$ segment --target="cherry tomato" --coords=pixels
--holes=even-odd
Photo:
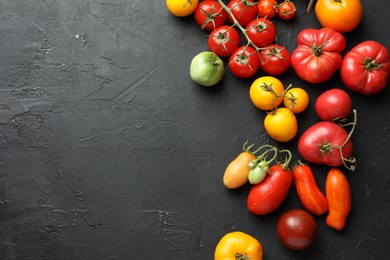
[[[166,0],[166,4],[169,11],[174,15],[180,17],[188,16],[194,12],[198,4],[198,0]]]
[[[302,88],[295,87],[297,88],[294,88],[287,90],[283,99],[284,106],[289,109],[294,113],[300,113],[304,111],[307,107],[309,103],[309,96],[306,91]]]
[[[230,56],[229,61],[229,67],[232,74],[240,78],[248,78],[254,75],[258,70],[260,66],[260,60],[259,56],[254,48],[250,46],[242,46],[237,48],[235,52]]]
[[[295,4],[289,0],[285,0],[284,2],[278,5],[277,6],[277,13],[279,18],[283,20],[289,20],[293,19],[296,15],[297,12]]]
[[[247,24],[246,29],[247,34],[251,41],[259,48],[268,46],[274,42],[276,35],[276,29],[274,23],[269,20],[265,18],[260,17],[253,20],[249,23]]]
[[[242,26],[246,26],[248,23],[254,19],[258,13],[257,9],[256,4],[253,0],[232,0],[228,3],[227,7],[229,8],[239,24]],[[228,14],[228,18],[231,23],[235,23],[234,22],[233,18],[229,15]]]
[[[271,138],[279,142],[287,142],[291,140],[296,136],[298,129],[298,125],[297,120],[293,112],[288,109],[284,107],[280,107],[273,110],[266,115],[264,122],[264,126],[266,131]]]
[[[273,75],[279,75],[283,73],[288,69],[290,65],[290,61],[291,57],[289,51],[283,46],[275,44],[273,44],[261,50],[260,55],[261,60],[261,64],[260,66],[262,70],[268,74]]]
[[[277,1],[275,0],[259,0],[257,5],[258,13],[260,17],[264,17],[268,19],[271,19],[275,17],[277,13],[276,9],[277,3]]]
[[[282,214],[278,220],[276,229],[278,237],[281,243],[286,247],[293,250],[302,250],[310,247],[316,241],[317,237],[317,224],[313,217],[306,211],[301,209],[292,209]]]
[[[256,107],[262,110],[271,110],[279,106],[283,100],[284,87],[282,82],[276,78],[271,76],[264,76],[256,79],[250,86],[249,95],[252,102]]]
[[[315,105],[315,109],[316,113],[322,120],[327,121],[331,121],[336,119],[340,119],[347,118],[351,112],[352,108],[352,102],[350,97],[348,93],[341,89],[336,88],[325,91],[316,99]]]
[[[211,32],[208,39],[208,43],[210,50],[216,54],[220,57],[225,57],[229,56],[238,48],[240,40],[240,38],[239,34],[235,28],[231,26],[225,25],[224,25],[217,28]]]
[[[227,13],[223,8],[218,2],[219,1],[211,0],[205,0],[207,1],[202,1],[200,2],[195,10],[194,15],[195,19],[197,23],[203,30],[207,30],[211,31],[221,26],[225,23],[227,17]]]

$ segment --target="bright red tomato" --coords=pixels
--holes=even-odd
[[[277,2],[276,0],[259,0],[257,5],[258,13],[260,17],[264,17],[268,19],[271,19],[276,16],[277,12],[276,10]]]
[[[386,87],[390,72],[390,57],[388,49],[381,44],[375,41],[366,41],[357,45],[348,52],[344,57],[341,68],[341,78],[345,85],[350,89],[359,93],[366,95],[378,93]]]
[[[232,0],[228,3],[227,7],[229,8],[239,24],[242,26],[246,26],[248,23],[254,19],[258,13],[257,9],[256,4],[253,0]],[[234,22],[233,18],[229,15],[228,14],[228,18],[231,23],[235,23]]]
[[[211,0],[207,0],[199,3],[196,9],[195,8],[194,16],[197,23],[203,30],[207,30],[211,31],[221,26],[225,23],[227,17],[227,13],[223,8],[218,2],[219,1]]]
[[[274,23],[269,20],[265,18],[257,18],[248,23],[246,27],[247,34],[248,36],[255,45],[260,48],[265,47],[273,43],[275,39],[276,35],[276,29]]]
[[[277,6],[277,13],[279,18],[283,20],[289,20],[293,19],[296,15],[297,12],[295,4],[289,0],[285,0],[285,1],[278,5]]]
[[[230,56],[229,61],[229,67],[233,75],[240,78],[248,78],[254,75],[258,70],[260,66],[260,60],[259,56],[257,52],[253,47],[249,46],[241,46]]]
[[[329,28],[323,28],[321,29],[304,29],[299,33],[297,38],[298,46],[293,53],[291,57],[291,63],[292,67],[299,77],[308,82],[313,83],[319,83],[328,80],[340,67],[343,59],[341,53],[346,48],[346,41],[343,35]]]
[[[229,56],[238,48],[240,40],[240,38],[239,34],[235,28],[231,26],[225,25],[219,27],[211,32],[208,39],[208,43],[210,50],[216,54],[220,57],[225,57]]]
[[[282,203],[285,199],[287,195],[293,179],[291,171],[287,168],[288,169],[283,169],[282,165],[276,164],[270,167],[269,172],[263,181],[257,184],[253,185],[249,193],[247,200],[247,206],[250,212],[259,215],[264,215],[270,213],[278,208]]]
[[[273,44],[262,50],[261,50],[260,54],[261,62],[261,66],[262,70],[268,74],[273,75],[279,75],[283,73],[289,68],[290,64],[290,56],[291,58],[289,51],[283,46],[275,44]]]
[[[336,88],[325,91],[316,99],[315,105],[315,109],[316,113],[322,120],[327,121],[331,121],[336,119],[340,119],[347,118],[351,112],[352,108],[352,102],[350,97],[348,93],[341,89]]]

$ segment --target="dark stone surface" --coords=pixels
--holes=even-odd
[[[222,82],[214,89],[201,88],[189,79],[189,65],[193,56],[207,49],[207,33],[200,30],[192,17],[177,18],[168,13],[164,0],[95,0],[64,1],[54,0],[2,0],[0,11],[0,110],[0,259],[213,259],[214,246],[225,233],[239,229],[258,238],[263,243],[265,259],[385,259],[390,253],[390,178],[387,170],[390,148],[390,124],[389,87],[378,95],[368,97],[349,92],[358,111],[359,123],[353,138],[358,167],[355,173],[346,172],[352,188],[353,206],[346,228],[339,233],[326,227],[324,217],[317,217],[319,237],[315,245],[305,252],[290,252],[277,241],[275,226],[278,216],[288,209],[301,207],[293,188],[281,207],[271,215],[259,217],[249,213],[246,207],[246,196],[250,186],[231,191],[224,188],[221,178],[226,166],[241,150],[241,146],[247,139],[258,144],[273,143],[265,134],[262,124],[265,114],[254,108],[249,99],[248,90],[253,79],[245,80],[235,78],[227,71]],[[373,39],[390,48],[388,0],[364,1],[364,19],[355,31],[346,35],[349,49],[361,41]],[[305,13],[306,1],[296,1],[299,15],[291,22],[276,21],[278,40],[292,52],[296,46],[296,37],[300,30],[310,27],[319,28],[314,12]],[[304,87],[311,96],[310,109],[299,117],[299,133],[318,120],[313,109],[314,99],[330,86],[344,88],[338,76],[323,84],[311,85],[299,80],[293,71],[289,71],[279,78],[284,82]],[[313,166],[319,185],[323,188],[328,167]],[[295,140],[282,146],[292,150],[295,160],[299,159]]]

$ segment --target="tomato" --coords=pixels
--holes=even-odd
[[[194,15],[195,19],[197,23],[203,30],[207,30],[211,31],[221,26],[225,23],[227,17],[227,13],[223,8],[218,1],[212,0],[205,0],[207,1],[202,1],[200,2],[195,10]]]
[[[261,60],[261,64],[260,66],[262,70],[268,74],[273,75],[279,75],[283,73],[288,69],[290,65],[290,61],[291,57],[289,51],[283,46],[275,44],[273,44],[261,50],[260,55]]]
[[[282,82],[276,78],[271,76],[264,76],[256,79],[250,86],[249,95],[252,102],[256,107],[262,110],[271,110],[279,106],[283,100],[284,87]]]
[[[190,69],[190,75],[192,80],[198,84],[204,86],[210,86],[214,85],[220,81],[223,77],[224,73],[224,64],[222,60],[214,53],[205,51],[200,53],[193,58],[191,62]]]
[[[315,215],[321,215],[326,212],[328,207],[326,198],[319,188],[316,182],[314,175],[310,166],[301,164],[294,168],[293,173],[293,178],[297,194],[299,198],[301,203],[306,210]]]
[[[208,39],[208,43],[210,50],[216,54],[220,57],[226,57],[231,55],[238,47],[240,42],[240,38],[239,34],[235,28],[231,26],[225,25],[224,25],[217,28],[211,32]]]
[[[304,111],[307,107],[309,103],[309,96],[306,91],[302,88],[295,87],[295,88],[288,89],[283,99],[284,106],[294,113],[300,113]]]
[[[277,1],[275,0],[259,0],[257,5],[258,13],[260,17],[264,17],[268,19],[271,19],[275,17],[277,13],[276,9]]]
[[[294,51],[291,57],[291,63],[292,67],[299,77],[308,82],[313,83],[319,83],[328,80],[340,67],[342,63],[342,57],[341,52],[346,48],[346,41],[343,35],[329,28],[324,28],[320,29],[304,29],[299,33],[297,38],[298,46]]]
[[[328,202],[329,212],[326,218],[326,224],[330,227],[336,230],[340,230],[344,228],[346,224],[346,221],[351,209],[352,200],[351,189],[348,180],[344,174],[340,170],[336,168],[332,168],[328,173],[325,184],[326,188],[326,197]]]
[[[383,90],[387,84],[390,72],[390,57],[388,49],[381,44],[375,41],[364,41],[352,48],[344,57],[341,68],[341,77],[344,84],[350,89],[364,95],[374,94]]]
[[[263,181],[257,184],[253,185],[248,195],[247,200],[247,206],[249,211],[255,214],[260,215],[264,215],[272,212],[278,208],[282,203],[285,199],[287,195],[292,182],[292,172],[287,168],[283,168],[280,164],[275,164],[269,168],[269,172]]]
[[[296,15],[297,12],[295,4],[289,0],[285,0],[283,3],[277,5],[277,9],[276,7],[277,13],[279,18],[283,20],[289,20],[293,19]]]
[[[325,27],[331,28],[341,33],[346,33],[351,31],[357,27],[362,19],[363,12],[363,8],[360,0],[318,0],[315,6],[315,13],[321,25]]]
[[[166,0],[166,4],[169,11],[174,15],[180,17],[188,16],[194,12],[198,4],[198,0]]]
[[[230,56],[229,61],[229,67],[232,74],[240,78],[248,78],[254,75],[258,70],[260,66],[260,59],[256,51],[253,47],[249,46],[242,46],[237,48],[235,52]]]
[[[247,34],[250,39],[256,46],[260,48],[265,47],[273,43],[276,37],[276,29],[274,23],[269,20],[265,18],[256,18],[249,23],[247,24],[246,29]]]
[[[315,109],[316,113],[322,120],[326,121],[330,121],[338,119],[344,119],[348,117],[351,112],[352,108],[352,102],[350,97],[348,93],[341,89],[333,88],[322,93],[316,100],[315,105]]]
[[[288,109],[284,107],[280,107],[273,110],[266,115],[264,122],[264,126],[266,131],[271,138],[279,142],[287,142],[291,140],[296,136],[298,129],[298,125],[297,120],[293,112]]]
[[[241,26],[245,26],[251,21],[255,18],[258,13],[257,9],[256,4],[253,0],[231,0],[228,4],[227,6],[231,11],[237,21]],[[231,23],[234,24],[234,22],[233,18],[229,15],[228,14],[228,18]]]
[[[301,209],[293,209],[288,211],[281,215],[277,222],[277,234],[280,241],[284,246],[290,249],[295,250],[302,250],[310,247],[316,241],[317,237],[317,224],[313,217],[306,211]]]
[[[261,243],[255,238],[248,234],[238,231],[228,233],[221,238],[216,247],[214,255],[214,260],[236,260],[238,259],[262,260],[263,256],[263,249]]]

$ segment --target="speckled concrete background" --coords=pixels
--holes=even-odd
[[[215,246],[221,237],[229,231],[240,230],[255,236],[263,243],[265,259],[385,259],[390,253],[390,179],[388,171],[390,118],[389,87],[379,95],[365,97],[351,92],[354,106],[358,111],[359,123],[353,138],[358,165],[357,172],[348,174],[353,194],[353,208],[345,231],[336,232],[326,227],[323,217],[317,217],[319,237],[317,243],[306,252],[293,252],[286,249],[276,240],[275,224],[278,216],[287,209],[301,207],[293,189],[280,209],[268,216],[253,216],[246,208],[246,196],[250,186],[231,192],[224,188],[221,179],[225,167],[239,152],[245,139],[258,144],[271,143],[262,126],[264,114],[254,108],[249,99],[248,91],[251,80],[236,79],[228,71],[223,81],[214,89],[206,89],[196,85],[189,79],[189,64],[193,56],[207,48],[207,32],[202,32],[192,17],[177,18],[170,15],[163,0],[78,0],[0,0],[0,259],[212,259]],[[388,0],[364,1],[364,17],[362,23],[355,31],[346,35],[349,49],[362,40],[374,39],[390,48]],[[293,22],[276,21],[279,42],[292,51],[296,46],[295,38],[301,29],[311,27],[320,28],[313,12],[305,13],[306,1],[297,1],[298,15]],[[338,75],[326,83],[314,86],[302,82],[291,70],[279,78],[284,82],[303,86],[313,98],[309,110],[298,117],[301,132],[318,120],[314,114],[313,101],[324,89],[335,86],[343,88]],[[319,185],[323,188],[327,167],[314,166]],[[284,146],[292,150],[297,160],[296,139]]]

